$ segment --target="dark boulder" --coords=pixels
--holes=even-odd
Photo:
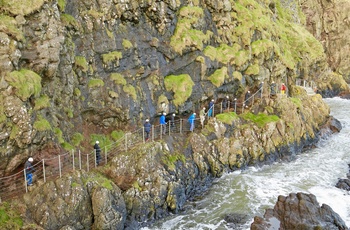
[[[279,196],[276,204],[273,209],[267,209],[264,215],[264,218],[259,217],[255,217],[254,221],[251,225],[252,230],[272,229],[289,230],[296,229],[310,230],[314,229],[331,230],[344,230],[348,228],[338,214],[333,211],[332,208],[323,203],[321,207],[313,194],[297,193],[298,194],[292,193],[287,196]]]

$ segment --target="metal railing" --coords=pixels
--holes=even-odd
[[[145,139],[146,135],[144,127],[138,129],[131,133],[127,133],[111,145],[105,146],[101,151],[101,160],[99,165],[97,163],[95,150],[88,153],[84,153],[79,150],[77,151],[66,152],[48,159],[42,159],[34,164],[33,165],[34,170],[35,170],[33,179],[34,183],[38,181],[47,182],[47,181],[62,177],[65,173],[77,170],[84,170],[89,171],[101,165],[106,165],[109,161],[120,153],[125,152],[139,144],[145,143],[149,141],[154,141],[165,138],[174,134],[185,134],[190,132],[190,124],[187,119],[175,119],[174,122],[168,121],[166,125],[152,125],[149,135],[149,139]],[[6,200],[22,195],[30,190],[27,184],[26,178],[27,178],[26,172],[24,169],[14,174],[0,178],[0,202]],[[223,102],[215,103],[212,107],[212,117],[218,114],[231,111],[238,114],[243,113],[246,108],[246,105],[253,104],[257,97],[262,97],[263,86],[258,91],[242,102],[238,102],[236,98],[227,101],[227,108],[223,108]],[[198,115],[194,121],[195,130],[202,128],[199,117]]]

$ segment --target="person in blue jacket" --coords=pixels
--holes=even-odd
[[[146,119],[145,123],[144,124],[144,131],[146,135],[145,136],[145,137],[146,142],[149,138],[149,136],[151,129],[151,125],[149,121],[149,119]]]
[[[208,117],[212,117],[213,113],[214,103],[214,99],[212,99],[209,104],[208,115]]]
[[[162,131],[164,135],[166,132],[166,122],[165,117],[166,113],[163,113],[160,118],[161,131]]]
[[[33,161],[33,158],[31,157],[29,157],[24,166],[25,170],[26,177],[26,181],[28,186],[32,186],[33,184],[33,172],[35,171],[32,165]]]
[[[188,119],[189,124],[190,122],[190,131],[193,132],[195,123],[196,115],[196,113],[194,113],[191,115],[190,116]]]

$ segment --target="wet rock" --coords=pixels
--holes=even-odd
[[[293,229],[313,229],[336,230],[334,229],[343,230],[347,230],[348,228],[338,214],[333,211],[332,208],[325,204],[319,205],[314,194],[296,193],[292,193],[287,196],[279,196],[276,204],[273,209],[267,209],[264,215],[264,218],[259,217],[255,217],[254,221],[251,225],[251,230],[276,229],[284,230]]]
[[[339,180],[336,185],[336,187],[347,191],[350,191],[350,180],[348,179],[339,179]]]

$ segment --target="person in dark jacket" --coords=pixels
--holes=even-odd
[[[171,117],[171,123],[170,124],[173,131],[175,128],[175,113],[173,113]]]
[[[145,140],[146,142],[149,138],[149,136],[151,129],[151,125],[149,121],[149,119],[146,119],[145,123],[144,124],[144,131],[146,135],[145,136]]]
[[[24,166],[25,170],[26,177],[26,181],[28,186],[32,186],[33,184],[33,172],[35,172],[35,171],[32,165],[33,159],[32,157],[29,157]]]
[[[245,95],[245,104],[247,108],[250,104],[251,96],[251,94],[249,90],[248,90]]]
[[[229,100],[228,102],[229,96],[225,96],[227,97],[224,97],[222,104],[222,108],[224,112],[228,107]]]
[[[96,141],[94,147],[95,154],[96,158],[96,164],[99,165],[101,161],[101,149],[99,145],[99,141]]]

